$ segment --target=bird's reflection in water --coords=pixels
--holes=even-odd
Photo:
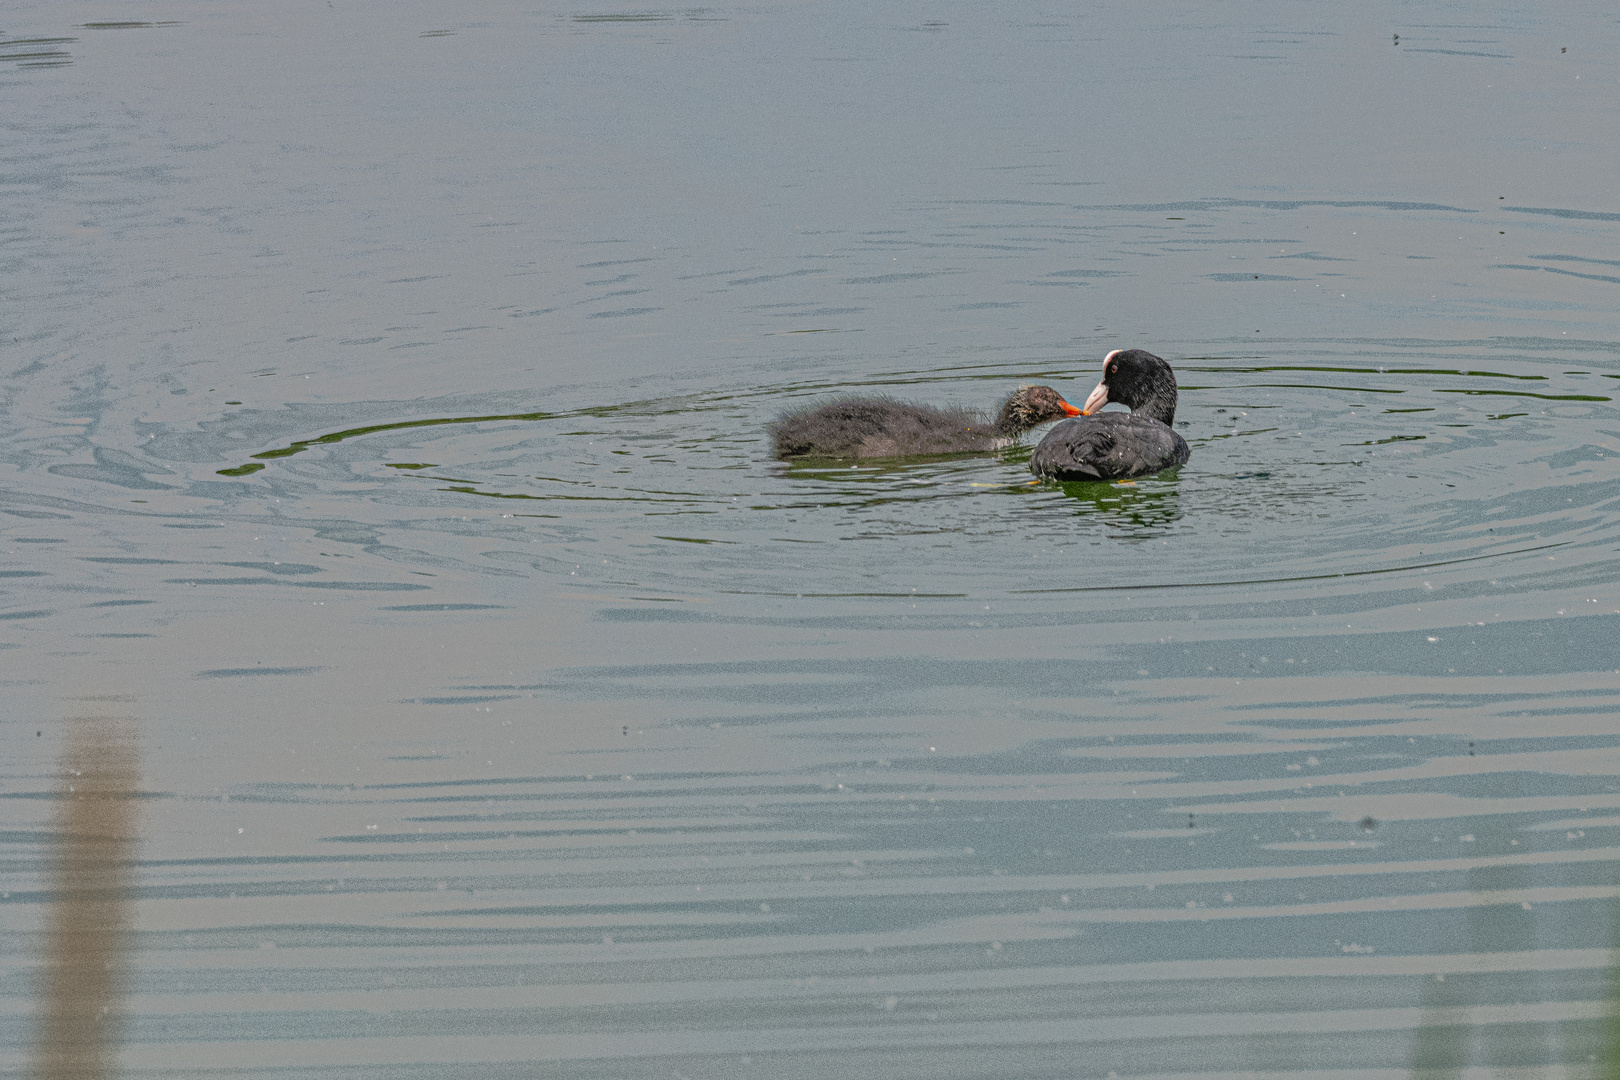
[[[37,1036],[34,1075],[45,1080],[91,1080],[112,1075],[116,1048],[116,1026],[130,910],[129,884],[137,822],[138,752],[132,722],[96,716],[69,720],[55,828],[56,839],[50,885],[52,898],[42,960],[40,1026]]]
[[[1173,472],[1152,480],[1132,482],[1067,482],[1060,485],[1064,495],[1079,504],[1075,511],[1078,515],[1097,520],[1109,527],[1118,537],[1148,539],[1181,518],[1179,493],[1175,485],[1164,483],[1162,478],[1173,478]]]

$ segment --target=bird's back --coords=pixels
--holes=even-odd
[[[998,441],[995,432],[976,413],[961,409],[941,409],[884,398],[851,398],[785,414],[769,426],[777,458],[813,457],[844,458],[912,456],[992,449]]]
[[[1157,420],[1134,414],[1108,412],[1063,421],[1053,427],[1036,447],[1028,467],[1037,475],[1062,480],[1112,480],[1152,474],[1187,462],[1191,451],[1180,434]]]

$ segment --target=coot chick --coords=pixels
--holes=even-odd
[[[916,456],[992,451],[1011,444],[1022,433],[1050,420],[1081,415],[1081,410],[1065,401],[1055,390],[1046,386],[1022,387],[1006,399],[994,421],[976,411],[959,408],[944,409],[887,398],[849,398],[785,413],[769,425],[777,458],[859,458]]]
[[[1035,475],[1062,480],[1114,480],[1151,474],[1185,463],[1191,455],[1186,441],[1172,428],[1177,400],[1177,385],[1171,368],[1162,358],[1140,349],[1114,350],[1105,357],[1103,379],[1087,398],[1080,417],[1053,426],[1034,451],[1028,466]],[[1096,412],[1108,402],[1119,402],[1131,407],[1131,414]]]

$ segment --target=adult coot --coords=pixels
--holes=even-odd
[[[1085,401],[1081,417],[1064,421],[1051,429],[1035,449],[1028,466],[1035,475],[1063,480],[1110,480],[1151,474],[1186,462],[1191,454],[1186,442],[1173,428],[1178,388],[1171,368],[1162,358],[1140,349],[1114,350],[1105,357],[1103,379]],[[1109,401],[1129,405],[1131,413],[1097,413]]]
[[[1064,400],[1055,390],[1046,386],[1021,387],[1004,401],[994,421],[980,412],[959,408],[944,409],[887,398],[849,398],[785,413],[769,425],[777,458],[856,458],[913,456],[992,451],[1011,444],[1020,434],[1050,420],[1079,416],[1082,411]]]

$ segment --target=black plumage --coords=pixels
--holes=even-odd
[[[1105,358],[1103,379],[1088,398],[1081,416],[1055,425],[1036,447],[1028,467],[1037,475],[1060,480],[1113,480],[1152,474],[1186,463],[1191,451],[1182,436],[1173,429],[1178,390],[1172,369],[1163,359],[1140,349],[1111,351]],[[1131,408],[1131,414],[1096,412],[1108,402],[1120,402]]]

